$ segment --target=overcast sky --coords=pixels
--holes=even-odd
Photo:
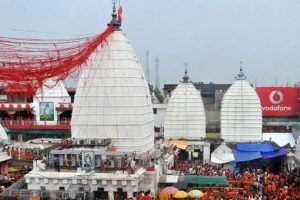
[[[183,63],[188,62],[188,70],[192,81],[197,81],[220,83],[231,83],[238,72],[240,59],[244,62],[244,70],[250,81],[258,86],[275,85],[276,77],[278,85],[292,84],[300,79],[300,0],[191,0],[187,1],[179,0],[120,0],[123,7],[124,22],[122,27],[136,52],[140,61],[144,67],[146,50],[150,50],[151,77],[154,81],[155,67],[155,55],[160,57],[160,73],[161,83],[177,83],[181,78],[185,68]],[[68,38],[82,36],[74,34],[83,34],[94,35],[103,31],[111,16],[111,0],[0,0],[0,33],[5,36],[39,38]],[[13,29],[20,29],[43,32],[58,33],[54,34],[19,31]]]

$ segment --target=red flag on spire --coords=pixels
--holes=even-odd
[[[122,16],[123,9],[121,5],[118,9],[118,21],[121,25],[123,17]]]

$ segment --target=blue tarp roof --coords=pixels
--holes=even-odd
[[[241,151],[252,152],[270,152],[274,151],[272,144],[268,143],[259,144],[251,143],[243,143],[241,144],[237,144],[237,150]]]
[[[263,158],[266,159],[273,158],[285,155],[289,152],[284,148],[282,148],[280,149],[275,151],[269,152],[265,152],[261,153]]]
[[[256,151],[257,152],[238,151],[240,150],[232,149],[233,153],[235,159],[234,162],[241,162],[253,160],[257,159],[262,158],[262,157],[261,153]]]

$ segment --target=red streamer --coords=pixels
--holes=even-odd
[[[118,9],[118,21],[121,25],[123,18],[123,9],[121,5]]]
[[[34,95],[37,88],[41,88],[45,80],[50,78],[57,82],[66,79],[72,72],[85,65],[86,61],[99,45],[104,45],[107,38],[114,30],[113,26],[111,25],[102,33],[96,36],[70,39],[56,40],[23,39],[0,37],[0,82],[7,86],[6,91],[8,94],[13,93],[19,93],[29,95]]]

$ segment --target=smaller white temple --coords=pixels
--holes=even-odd
[[[164,144],[172,145],[181,149],[183,153],[182,154],[183,156],[179,159],[193,161],[205,164],[210,161],[210,143],[206,142],[203,140],[206,136],[206,116],[203,102],[201,96],[200,92],[195,87],[192,82],[189,81],[189,77],[186,70],[183,79],[172,93],[168,103],[167,109],[165,113],[164,130]],[[165,166],[170,165],[173,161],[169,159],[164,160],[170,160],[164,163]]]
[[[239,73],[236,78],[236,80],[227,91],[224,96],[222,101],[221,108],[221,136],[225,141],[234,142],[248,142],[253,141],[257,142],[263,140],[262,129],[262,116],[261,105],[259,97],[253,87],[249,84],[243,71],[241,66]]]
[[[189,83],[189,77],[186,70],[181,83],[180,82],[174,91],[173,91],[170,99],[168,105],[165,115],[164,134],[165,139],[182,139],[180,138],[189,139],[193,139],[198,140],[206,137],[206,120],[205,111],[202,99],[200,93],[190,81]]]
[[[37,123],[39,125],[45,125],[43,124],[52,125],[56,125],[58,120],[58,115],[62,113],[58,112],[56,108],[57,108],[62,104],[67,104],[67,105],[71,104],[71,98],[68,93],[62,81],[57,82],[57,83],[52,80],[48,79],[45,83],[43,87],[37,91],[35,96],[34,97],[33,101],[33,105]]]

